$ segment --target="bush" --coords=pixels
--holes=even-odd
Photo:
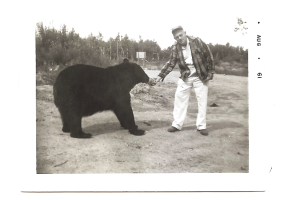
[[[231,63],[227,62],[220,62],[220,66],[229,67],[231,66]]]
[[[216,66],[215,68],[216,74],[224,74],[229,75],[244,76],[248,76],[248,68],[231,68],[228,66]]]
[[[136,85],[130,92],[130,93],[135,94],[145,93],[149,93],[150,87],[148,84],[144,83],[140,83]]]
[[[226,57],[222,60],[225,62],[229,62],[230,63],[234,61],[234,58],[232,57],[228,57],[230,56]]]

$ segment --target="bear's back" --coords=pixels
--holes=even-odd
[[[98,67],[88,65],[78,64],[79,65],[74,65],[67,68],[60,72],[60,73],[57,78],[57,81],[70,81],[74,84],[77,82],[82,83],[83,80],[89,80],[94,77],[97,76],[105,76],[105,69]]]
[[[54,100],[56,104],[62,99],[73,98],[77,96],[86,96],[87,93],[93,94],[102,92],[98,90],[102,90],[105,91],[105,84],[107,88],[107,74],[105,69],[93,66],[87,65],[80,64],[72,66],[67,68],[60,72],[53,87]]]

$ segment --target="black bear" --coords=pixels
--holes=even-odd
[[[143,130],[138,130],[138,127],[135,123],[134,117],[131,105],[130,91],[137,83],[148,83],[149,79],[148,75],[143,70],[140,66],[134,63],[124,63],[106,68],[102,68],[93,66],[80,64],[69,67],[60,72],[53,87],[54,102],[60,113],[63,125],[62,132],[70,132],[70,136],[76,138],[90,138],[91,134],[83,132],[81,124],[82,117],[93,115],[94,113],[106,110],[111,110],[114,112],[123,128],[128,129],[131,134],[136,135],[144,135],[145,131]]]

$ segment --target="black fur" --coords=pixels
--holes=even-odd
[[[61,115],[63,126],[62,131],[67,132],[71,132],[71,137],[80,138],[87,138],[91,137],[91,134],[84,133],[82,130],[81,123],[82,117],[91,115],[106,110],[112,110],[117,117],[122,127],[129,130],[130,133],[134,135],[143,135],[145,131],[141,130],[136,126],[130,100],[130,90],[138,83],[147,83],[150,79],[140,66],[134,63],[123,63],[118,65],[106,68],[107,69],[86,65],[75,65],[67,68],[60,72],[54,85],[53,91],[54,95],[54,102]]]

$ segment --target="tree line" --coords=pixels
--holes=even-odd
[[[127,58],[132,61],[136,61],[136,52],[146,52],[147,60],[150,61],[156,61],[161,60],[165,61],[169,58],[171,51],[171,46],[162,50],[155,40],[143,40],[141,36],[139,37],[139,41],[131,40],[128,35],[122,36],[118,35],[114,38],[110,38],[106,41],[103,40],[103,36],[100,32],[96,35],[90,34],[87,38],[82,38],[72,27],[71,31],[68,31],[66,25],[62,25],[60,29],[58,30],[52,27],[48,27],[41,23],[37,23],[35,32],[36,44],[36,64],[37,68],[46,68],[51,65],[65,65],[81,63],[86,64],[90,64],[102,67],[113,65],[111,64],[121,62],[122,58]],[[213,46],[210,42],[209,46],[215,59],[216,65],[221,61],[231,62],[234,61],[244,63],[248,62],[248,50],[244,50],[243,47],[234,47],[229,44],[223,45],[217,44]]]
[[[113,63],[110,61],[115,61],[119,59],[127,58],[131,60],[136,60],[136,52],[141,51],[146,52],[147,57],[150,58],[159,59],[159,54],[161,50],[160,46],[153,40],[144,40],[140,37],[138,42],[129,38],[127,34],[123,37],[118,34],[115,38],[111,38],[107,41],[103,41],[103,36],[100,32],[96,35],[90,34],[87,38],[82,38],[79,34],[75,32],[74,27],[71,31],[67,31],[66,25],[62,25],[59,31],[52,27],[43,26],[43,23],[37,23],[35,34],[36,42],[36,66],[63,65],[79,63],[90,64],[101,66]]]
[[[244,50],[244,48],[239,46],[235,47],[230,45],[230,43],[228,43],[225,45],[221,45],[219,44],[213,45],[210,43],[207,45],[209,46],[214,58],[215,63],[216,65],[221,61],[228,62],[232,62],[234,61],[242,63],[247,63],[248,61],[248,49]]]

